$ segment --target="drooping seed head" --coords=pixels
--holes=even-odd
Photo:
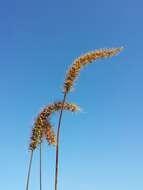
[[[60,111],[63,107],[63,109],[68,111],[75,112],[80,110],[79,106],[77,106],[77,105],[73,103],[69,103],[65,102],[63,105],[63,103],[59,101],[60,102],[56,102],[53,104],[48,105],[46,108],[45,107],[43,111],[46,117],[48,117],[54,113],[55,112]]]
[[[56,112],[61,110],[61,109],[73,112],[79,111],[80,109],[77,105],[73,103],[69,103],[65,102],[64,104],[61,102],[57,102],[52,104],[51,104],[47,106],[41,111],[36,120],[34,124],[34,128],[32,130],[32,134],[31,141],[29,147],[32,150],[36,149],[38,145],[42,140],[44,138],[46,138],[49,144],[51,144],[55,145],[56,143],[56,137],[54,132],[53,127],[50,122],[49,120],[51,115]]]
[[[43,128],[43,138],[45,136],[46,139],[49,145],[52,145],[50,144],[55,145],[56,143],[56,138],[53,126],[51,124],[48,120],[49,119],[47,119]]]
[[[114,56],[118,54],[123,48],[122,47],[120,48],[104,49],[93,51],[88,53],[81,56],[75,60],[70,68],[67,73],[66,76],[64,84],[64,93],[67,93],[72,89],[74,81],[75,81],[79,74],[81,69],[85,66],[92,62],[98,60],[96,59],[100,59]]]

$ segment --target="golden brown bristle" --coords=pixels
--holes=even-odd
[[[42,112],[41,111],[37,118],[34,124],[34,128],[32,129],[32,133],[31,142],[29,148],[32,150],[34,150],[42,140],[45,137],[47,140],[49,144],[51,144],[55,145],[56,143],[56,138],[52,125],[50,123],[49,118],[53,113],[61,110],[62,108],[62,106],[64,110],[69,110],[67,111],[75,112],[80,110],[78,106],[76,104],[72,103],[64,103],[64,105],[61,103],[63,102],[56,102],[56,103],[48,105],[48,106],[44,108]]]
[[[123,48],[122,47],[120,48],[104,49],[98,50],[91,52],[88,53],[81,56],[74,61],[71,67],[67,73],[66,78],[64,84],[64,93],[67,93],[72,89],[74,81],[75,81],[79,74],[81,69],[88,64],[93,62],[94,61],[98,59],[110,57],[114,56],[120,52]]]
[[[45,123],[43,130],[43,138],[45,135],[45,139],[46,138],[49,145],[51,144],[54,145],[56,144],[56,139],[54,131],[53,126],[51,126],[50,122],[47,120]]]

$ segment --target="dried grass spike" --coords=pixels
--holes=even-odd
[[[114,56],[119,53],[119,52],[123,50],[122,46],[121,48],[117,48],[105,49],[98,50],[90,52],[81,56],[74,61],[72,65],[68,71],[66,75],[66,78],[64,84],[64,93],[67,93],[72,89],[74,81],[75,81],[79,74],[81,69],[88,64],[93,62],[94,61],[98,59],[110,57]]]
[[[75,104],[73,103],[69,103],[65,102],[63,106],[62,102],[57,102],[52,104],[51,104],[44,108],[43,111],[41,111],[36,120],[34,124],[34,128],[32,129],[32,133],[31,142],[29,146],[29,149],[33,150],[36,149],[39,144],[42,140],[44,138],[46,138],[49,144],[56,144],[56,137],[52,126],[49,120],[50,116],[55,112],[59,111],[63,108],[65,110],[67,110],[73,112],[79,111],[81,109]]]
[[[45,125],[44,129],[43,134],[46,138],[49,145],[51,144],[54,145],[56,144],[56,138],[55,133],[53,127],[48,120],[47,120],[45,124]]]
[[[42,131],[41,127],[35,126],[32,130],[31,142],[29,146],[29,149],[32,150],[36,149],[37,145],[41,142],[42,135]]]
[[[73,103],[69,103],[65,102],[64,105],[61,103],[63,102],[56,102],[52,104],[47,106],[44,110],[45,112],[45,116],[48,117],[52,115],[52,114],[61,110],[62,108],[62,106],[64,110],[66,110],[70,111],[75,112],[80,110],[79,106],[77,106],[77,105]]]

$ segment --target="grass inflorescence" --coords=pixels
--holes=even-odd
[[[29,146],[30,150],[33,150],[37,148],[37,147],[41,142],[44,137],[46,138],[49,144],[55,145],[56,143],[56,136],[53,127],[50,122],[50,116],[54,113],[61,110],[62,108],[62,102],[56,102],[47,106],[41,111],[36,120],[33,127],[32,132],[31,141]],[[65,110],[72,111],[70,112],[75,112],[80,110],[78,106],[77,105],[73,103],[69,103],[65,102],[63,108]]]
[[[75,59],[73,63],[67,72],[66,75],[64,82],[63,93],[64,91],[63,101],[56,102],[45,107],[38,115],[34,123],[34,126],[32,130],[32,134],[30,143],[29,148],[31,151],[31,156],[30,160],[28,173],[26,190],[28,190],[30,174],[32,162],[33,152],[38,146],[40,143],[40,184],[42,183],[41,178],[41,144],[44,138],[45,139],[46,139],[49,145],[56,145],[56,153],[55,174],[55,190],[58,190],[58,174],[59,152],[60,134],[60,130],[63,112],[65,110],[72,111],[70,112],[75,112],[80,110],[78,106],[75,104],[66,102],[67,95],[73,88],[75,80],[76,80],[80,73],[81,69],[88,65],[89,64],[99,59],[101,59],[111,57],[117,55],[124,48],[120,47],[122,48],[116,48],[102,49],[89,52]],[[56,135],[55,136],[54,128],[51,123],[50,121],[51,115],[60,110],[60,114],[57,129]],[[41,184],[40,189],[41,190],[42,189],[42,185]]]
[[[64,84],[64,93],[66,93],[70,91],[72,89],[73,85],[73,84],[75,80],[78,76],[80,72],[81,69],[85,66],[94,61],[98,59],[110,57],[114,56],[120,52],[123,48],[122,47],[120,48],[103,49],[100,50],[92,51],[81,56],[75,60],[70,68],[67,73],[66,76]]]

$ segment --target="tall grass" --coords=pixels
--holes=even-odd
[[[32,163],[34,150],[40,145],[40,168],[39,172],[40,182],[40,190],[42,190],[42,142],[45,138],[46,139],[49,145],[55,145],[56,143],[56,136],[52,125],[50,121],[50,118],[52,114],[62,109],[73,112],[79,111],[80,109],[77,105],[73,103],[69,103],[65,102],[64,105],[61,101],[50,104],[47,106],[40,112],[35,121],[34,126],[32,130],[32,134],[30,143],[29,148],[31,152],[31,154],[29,166],[27,180],[26,186],[26,190],[30,189],[29,188],[29,182],[30,178],[31,170]]]
[[[87,65],[99,59],[110,57],[114,56],[120,52],[123,48],[113,48],[111,49],[103,49],[90,52],[81,56],[75,60],[70,68],[67,73],[66,76],[64,83],[64,87],[63,91],[64,93],[63,98],[62,105],[64,105],[65,101],[66,101],[67,95],[72,89],[74,84],[74,82],[79,75],[80,72],[82,68],[83,68]],[[57,135],[56,154],[56,158],[55,171],[55,190],[59,189],[58,188],[58,177],[59,159],[59,152],[60,136],[61,120],[62,122],[63,108],[64,106],[62,106],[62,110],[61,108],[58,124]]]
[[[32,130],[31,140],[30,143],[29,148],[31,152],[29,165],[26,186],[26,190],[29,190],[29,185],[31,170],[33,158],[33,154],[35,150],[39,145],[40,147],[40,165],[39,170],[40,186],[40,190],[42,190],[42,143],[44,139],[46,139],[49,145],[56,145],[56,156],[55,171],[55,175],[54,190],[58,190],[58,181],[59,159],[59,153],[60,135],[61,123],[64,109],[65,110],[73,112],[79,111],[79,107],[75,104],[71,103],[67,103],[66,101],[68,93],[73,89],[74,83],[83,68],[93,62],[99,59],[111,57],[116,55],[124,48],[113,48],[111,49],[103,49],[90,52],[83,55],[77,58],[73,63],[67,72],[64,83],[63,92],[63,100],[52,104],[50,104],[43,109],[38,115],[34,123],[34,126]],[[54,128],[51,123],[50,121],[51,115],[59,110],[60,112],[56,134],[55,136]]]

